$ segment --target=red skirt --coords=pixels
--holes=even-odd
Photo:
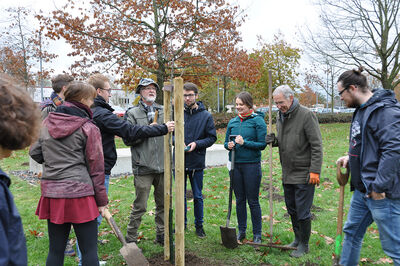
[[[49,198],[41,196],[36,211],[36,215],[41,219],[46,219],[55,224],[74,223],[84,223],[95,220],[99,214],[97,205],[95,201],[94,196],[89,196],[77,198]]]

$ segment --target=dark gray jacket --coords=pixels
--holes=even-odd
[[[123,139],[125,144],[132,147],[131,148],[132,169],[134,175],[141,175],[163,173],[164,171],[164,146],[163,135],[158,137],[141,138],[134,141],[125,138]],[[147,113],[143,105],[139,103],[139,104],[127,110],[125,114],[124,119],[135,125],[149,125]],[[157,123],[162,124],[164,120],[164,114],[162,106],[155,103],[153,105],[156,111],[158,109],[158,118]]]
[[[311,172],[320,174],[322,165],[323,156],[322,139],[318,121],[314,113],[299,104],[295,99],[293,107],[284,115],[279,111],[277,122],[277,134],[281,166],[282,164],[282,180],[284,184],[304,184],[309,182],[309,173]]]

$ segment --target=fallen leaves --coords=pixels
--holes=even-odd
[[[44,235],[44,233],[36,230],[33,230],[29,229],[30,234],[35,237],[38,238],[43,237]]]

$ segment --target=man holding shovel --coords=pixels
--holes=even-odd
[[[273,93],[273,99],[279,110],[276,123],[277,131],[277,137],[272,133],[267,135],[266,140],[267,144],[271,143],[275,146],[279,146],[279,152],[282,169],[282,181],[284,190],[284,194],[287,210],[290,216],[295,237],[294,241],[287,246],[292,247],[298,247],[289,255],[293,257],[300,257],[309,252],[308,244],[311,233],[311,214],[310,210],[313,202],[315,187],[320,181],[320,176],[323,154],[321,134],[317,118],[310,110],[300,105],[291,88],[287,85],[283,85],[276,88]]]
[[[217,139],[215,126],[211,115],[200,101],[196,101],[198,98],[198,87],[193,83],[184,83],[184,104],[185,108],[184,113],[184,126],[185,144],[187,148],[185,150],[185,191],[186,189],[186,182],[189,178],[192,187],[194,203],[194,208],[196,235],[200,238],[204,238],[206,235],[203,228],[203,197],[202,193],[203,183],[203,173],[205,166],[205,161],[206,149],[214,144]],[[185,198],[185,228],[187,224],[187,206],[186,195]]]
[[[363,68],[358,69],[346,71],[339,77],[337,84],[338,93],[347,106],[356,109],[353,115],[350,133],[349,151],[347,156],[340,157],[337,161],[338,165],[342,167],[350,166],[351,179],[350,183],[353,194],[346,222],[343,229],[344,233],[344,241],[339,265],[358,265],[363,238],[367,229],[373,222],[377,224],[382,247],[385,253],[392,258],[394,265],[400,265],[400,138],[400,107],[392,91],[380,89],[373,92],[369,90],[366,77],[362,74]]]
[[[123,139],[125,144],[131,146],[132,165],[134,177],[135,193],[136,196],[130,217],[130,221],[127,227],[126,242],[137,242],[138,233],[138,229],[141,223],[141,219],[146,211],[148,199],[152,184],[154,187],[154,197],[156,205],[155,221],[156,225],[156,238],[155,242],[161,245],[165,244],[164,243],[164,157],[163,159],[164,151],[163,137],[141,138],[135,140],[124,137]],[[136,89],[136,93],[140,94],[141,98],[138,104],[128,109],[124,118],[132,124],[141,126],[150,125],[158,126],[164,119],[163,107],[155,102],[159,87],[157,83],[148,77],[140,80],[139,84]],[[172,132],[175,126],[174,122],[166,122],[168,132]]]

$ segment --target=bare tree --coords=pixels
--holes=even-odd
[[[332,59],[340,65],[349,65],[357,66],[361,65],[365,66],[368,74],[381,81],[382,85],[385,89],[394,89],[400,82],[398,76],[400,69],[399,55],[400,53],[400,39],[399,26],[400,18],[399,14],[400,0],[317,0],[320,7],[322,27],[324,28],[307,36],[307,43],[311,49],[317,50],[320,54]]]

